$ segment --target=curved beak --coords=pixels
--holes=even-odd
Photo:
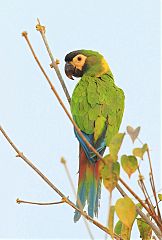
[[[73,76],[75,72],[75,67],[71,64],[68,62],[66,62],[65,67],[65,73],[67,77],[73,80],[75,79],[71,76]]]

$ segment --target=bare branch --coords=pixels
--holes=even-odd
[[[16,200],[16,203],[20,204],[21,203],[29,204],[36,205],[47,206],[51,205],[55,205],[59,204],[64,203],[66,202],[64,198],[62,198],[62,201],[54,202],[36,202],[30,201],[20,200],[18,197]]]
[[[45,27],[41,25],[40,24],[39,18],[38,20],[37,18],[38,24],[36,26],[36,30],[40,32],[41,35],[47,50],[49,55],[52,62],[53,63],[49,66],[53,67],[57,75],[62,87],[67,99],[70,105],[70,103],[71,99],[68,91],[66,86],[59,69],[58,66],[59,62],[57,58],[56,61],[55,61],[52,53],[48,44],[48,43],[45,33]]]
[[[151,212],[152,210],[153,214],[155,214],[155,210],[152,202],[149,195],[146,187],[144,182],[144,178],[141,173],[140,168],[139,166],[138,168],[139,176],[138,183],[144,195],[146,204],[147,204]]]
[[[153,194],[156,204],[156,205],[158,216],[161,222],[161,215],[160,210],[158,204],[158,200],[157,198],[155,185],[153,172],[151,159],[150,155],[150,151],[148,147],[147,149],[146,153],[147,151],[148,161],[149,159],[150,174],[149,173],[150,177],[150,183],[152,190]],[[143,145],[143,143],[140,138],[137,138],[139,142]]]
[[[147,150],[147,155],[149,160],[150,172],[150,181],[152,189],[156,204],[158,215],[161,221],[161,217],[160,210],[158,205],[158,201],[157,198],[155,185],[153,172],[151,159],[150,154],[149,147]]]

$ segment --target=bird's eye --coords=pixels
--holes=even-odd
[[[76,59],[79,61],[83,60],[82,59],[80,56]]]

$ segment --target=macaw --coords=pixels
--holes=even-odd
[[[72,77],[81,77],[73,92],[70,106],[73,118],[82,133],[93,147],[103,156],[106,146],[108,146],[112,138],[119,130],[124,110],[124,91],[115,85],[113,75],[108,64],[102,55],[96,51],[88,50],[78,50],[69,53],[65,57],[65,74],[71,79],[75,79]],[[91,217],[98,216],[99,201],[101,194],[101,179],[99,171],[99,159],[87,146],[74,128],[75,134],[80,144],[79,151],[79,174],[77,196],[81,203],[83,210],[87,200],[88,208],[88,213]],[[81,215],[78,211],[75,211],[74,218],[74,222],[78,221]],[[77,201],[76,206],[79,208],[78,199]]]

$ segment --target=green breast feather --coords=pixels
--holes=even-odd
[[[105,121],[108,125],[106,133],[106,145],[108,145],[112,137],[118,132],[121,122],[123,114],[124,108],[124,94],[122,90],[115,85],[113,77],[111,73],[109,73],[101,76],[100,78],[96,77],[87,76],[83,76],[76,86],[73,92],[71,103],[71,111],[74,119],[80,129],[84,132],[88,134],[94,133],[95,125],[99,123],[99,118]]]

